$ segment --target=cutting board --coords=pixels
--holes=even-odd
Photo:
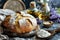
[[[14,11],[18,11],[25,10],[26,9],[25,5],[22,0],[9,0],[4,4],[3,9],[10,9]]]

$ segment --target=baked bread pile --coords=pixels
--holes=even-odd
[[[32,16],[28,14],[23,12],[24,11],[21,11],[16,13],[12,16],[13,15],[6,15],[6,16],[3,22],[2,23],[3,26],[9,30],[14,33],[28,33],[34,30],[36,30],[37,24],[37,23],[36,19]]]

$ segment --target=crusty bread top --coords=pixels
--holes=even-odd
[[[11,30],[11,32],[22,33],[26,33],[31,31],[35,29],[37,25],[37,21],[36,20],[33,16],[28,14],[21,11],[20,13],[17,13],[13,16],[10,15],[6,16],[5,20],[3,21],[3,25],[7,28]]]

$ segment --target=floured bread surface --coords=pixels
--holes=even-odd
[[[9,15],[14,16],[16,12],[13,11],[9,9],[0,9],[0,24],[1,24],[3,20],[4,22],[5,17]]]
[[[31,32],[31,31],[36,29],[37,23],[36,19],[32,16],[28,14],[25,14],[25,13],[21,11],[20,13],[16,13],[14,16],[8,15],[6,17],[4,21],[3,20],[3,25],[7,28],[12,32],[19,33],[26,33]]]

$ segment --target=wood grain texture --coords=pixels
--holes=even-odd
[[[27,9],[26,8],[24,3],[20,0],[9,0],[4,4],[3,9],[10,9],[14,11],[19,11]]]

